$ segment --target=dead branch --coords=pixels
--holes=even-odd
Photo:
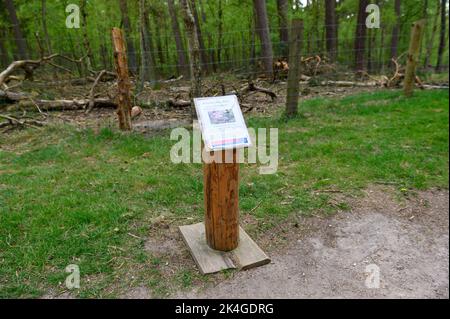
[[[0,88],[5,83],[12,74],[19,69],[22,69],[25,73],[25,79],[31,79],[33,75],[34,70],[42,65],[50,63],[54,59],[58,57],[76,63],[81,63],[84,57],[77,60],[55,53],[48,56],[42,57],[37,60],[20,60],[12,62],[5,70],[0,73]]]
[[[248,80],[248,85],[242,89],[239,93],[239,96],[243,97],[242,96],[249,93],[250,92],[260,92],[269,95],[273,102],[277,97],[277,95],[273,92],[267,89],[256,86],[252,80]]]
[[[180,100],[170,99],[168,100],[167,100],[166,104],[171,107],[181,108],[185,107],[189,107],[191,106],[191,102],[190,101]]]
[[[105,75],[107,71],[106,70],[102,70],[97,77],[94,82],[94,83],[91,88],[90,93],[90,99],[88,105],[88,109],[87,107],[86,114],[87,114],[94,108],[95,102],[95,89],[97,86],[102,77]]]
[[[44,125],[45,125],[45,122],[43,122],[31,119],[23,119],[21,120],[11,116],[10,115],[0,114],[0,118],[6,119],[8,121],[6,122],[0,123],[0,128],[3,128],[9,126],[17,126],[22,127],[26,126],[38,129]]]

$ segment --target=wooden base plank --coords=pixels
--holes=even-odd
[[[205,227],[204,223],[193,224],[195,225],[180,226],[179,228],[183,238],[191,253],[201,273],[206,274],[215,273],[227,269],[234,269],[236,268],[244,270],[264,265],[271,262],[269,258],[246,233],[242,228],[240,228],[239,245],[236,249],[230,252],[223,252],[215,250],[209,247],[206,242],[205,231]]]

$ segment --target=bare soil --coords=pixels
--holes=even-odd
[[[395,191],[375,187],[366,191],[367,196],[350,200],[351,211],[337,214],[329,218],[307,218],[301,222],[302,228],[291,227],[290,234],[282,234],[289,239],[284,249],[269,250],[272,260],[271,264],[252,270],[235,273],[233,278],[221,282],[214,286],[200,287],[175,294],[173,298],[449,298],[449,190],[435,190],[417,193],[405,199],[394,198]],[[365,271],[368,265],[376,265],[380,270],[380,288],[367,288],[366,283],[369,274]]]

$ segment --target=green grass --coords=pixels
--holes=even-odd
[[[59,292],[64,291],[65,266],[76,263],[81,268],[81,288],[76,294],[80,297],[115,297],[131,286],[146,285],[156,295],[164,295],[172,290],[188,287],[200,280],[207,280],[191,269],[178,269],[171,278],[165,275],[166,261],[143,251],[144,241],[129,235],[147,238],[156,217],[162,215],[180,225],[203,220],[201,164],[171,164],[169,151],[174,142],[169,140],[169,132],[148,138],[136,134],[126,135],[107,129],[97,132],[57,126],[38,131],[27,130],[0,137],[0,297],[39,297],[50,289]],[[250,230],[255,236],[294,214],[326,214],[349,208],[345,202],[336,203],[325,190],[339,190],[346,194],[355,193],[373,183],[393,184],[401,192],[435,187],[448,188],[449,123],[447,91],[418,92],[409,101],[395,91],[384,91],[335,99],[316,99],[301,103],[299,116],[287,122],[281,113],[268,117],[254,117],[247,120],[250,127],[279,127],[279,169],[275,175],[258,175],[258,165],[243,165],[240,195],[241,215],[249,215],[257,221],[255,228]]]

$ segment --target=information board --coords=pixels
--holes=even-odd
[[[213,151],[222,150],[243,148],[251,146],[251,142],[241,109],[236,95],[200,98],[195,98],[194,102],[201,130],[204,143],[207,150]]]

